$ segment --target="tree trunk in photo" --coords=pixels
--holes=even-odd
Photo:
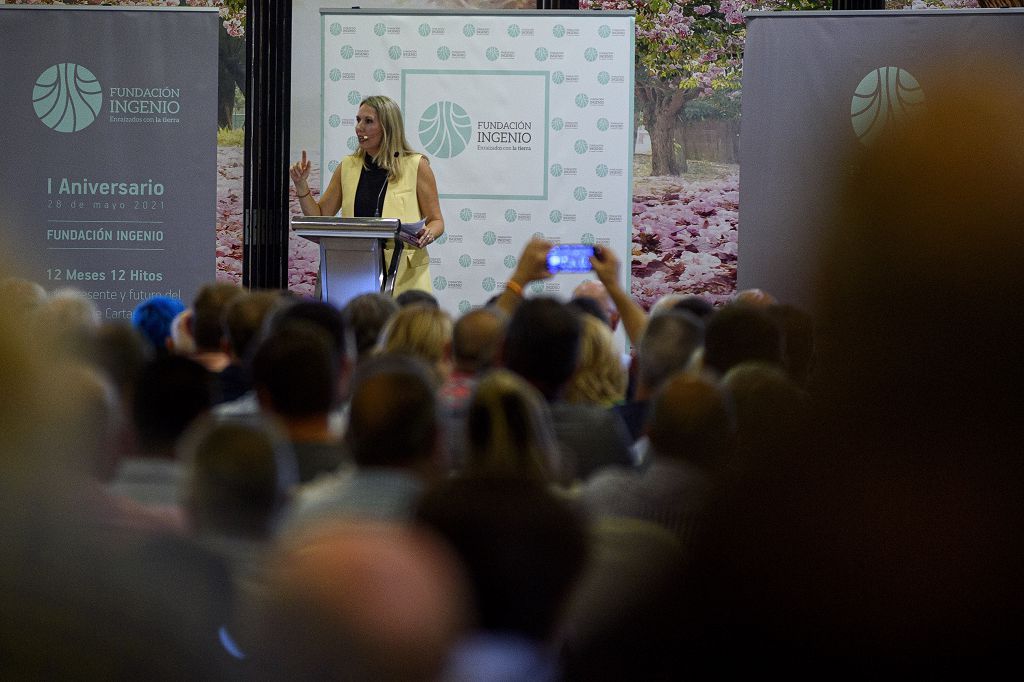
[[[675,143],[674,130],[676,117],[691,96],[687,90],[675,90],[669,93],[659,93],[651,104],[645,108],[647,114],[652,150],[652,176],[669,175],[682,175],[687,169],[685,149],[678,160],[674,147]]]

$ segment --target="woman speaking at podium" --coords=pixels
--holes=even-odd
[[[427,246],[443,234],[444,230],[435,177],[426,158],[412,149],[405,137],[402,112],[393,100],[384,96],[372,96],[362,100],[357,113],[355,130],[358,140],[358,150],[344,158],[317,202],[307,182],[310,171],[310,163],[304,150],[300,161],[293,164],[289,170],[303,213],[310,216],[333,216],[340,210],[343,217],[373,217],[398,218],[404,223],[413,223],[425,219],[425,225],[417,235],[418,248],[406,248],[401,254],[395,280],[394,295],[410,289],[431,290]],[[390,239],[384,253],[386,262],[391,263],[393,243]]]

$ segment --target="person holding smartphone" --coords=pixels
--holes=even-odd
[[[425,225],[416,236],[417,246],[403,250],[398,266],[393,296],[412,289],[431,291],[431,283],[427,246],[445,233],[435,177],[426,157],[412,149],[405,136],[402,113],[397,104],[388,97],[376,95],[363,99],[357,112],[355,129],[359,148],[343,159],[317,200],[308,184],[310,164],[304,149],[300,160],[290,167],[289,172],[304,216],[331,216],[340,212],[343,217],[373,217],[398,218],[404,223],[414,223],[424,219]],[[394,245],[390,239],[385,254],[386,262],[391,262]]]

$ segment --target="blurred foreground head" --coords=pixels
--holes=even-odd
[[[265,679],[422,680],[437,679],[448,653],[467,624],[467,591],[457,562],[442,543],[423,531],[381,524],[359,524],[347,522],[324,525],[290,545],[278,558],[271,572],[271,597],[254,658],[260,661],[259,676]]]
[[[829,232],[830,246],[822,263],[817,310],[819,356],[812,388],[813,440],[806,449],[767,463],[714,508],[688,580],[694,628],[688,646],[711,660],[738,647],[764,663],[807,658],[808,654],[920,657],[971,655],[1015,655],[1024,607],[1019,578],[1023,570],[1024,472],[1019,440],[1024,324],[1008,294],[1016,290],[1024,264],[1024,204],[1019,198],[1024,169],[1024,103],[1019,76],[958,64],[955,71],[971,74],[971,82],[922,77],[927,102],[916,119],[884,144],[856,151]]]
[[[1007,82],[1021,83],[1019,75],[998,79],[998,69],[970,69],[970,80],[929,79],[923,111],[893,139],[863,150],[854,157],[849,182],[842,196],[822,271],[817,319],[821,326],[822,375],[816,390],[829,409],[841,403],[839,429],[909,448],[928,445],[980,445],[1018,421],[1024,366],[1017,355],[1024,342],[1024,320],[1007,295],[1018,288],[1024,263],[1024,204],[1019,197],[1024,171],[1024,96]]]

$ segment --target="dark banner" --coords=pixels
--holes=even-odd
[[[965,11],[756,13],[749,16],[743,75],[742,234],[739,243],[738,288],[761,287],[788,302],[809,304],[813,296],[818,252],[840,189],[844,186],[852,153],[862,146],[889,145],[940,90],[939,84],[950,78],[989,84],[993,65],[999,66],[1006,90],[1019,93],[1024,86],[1024,71],[1018,64],[1024,45],[1024,12],[1020,11]],[[964,135],[985,136],[989,131],[964,129]],[[965,207],[965,238],[969,238],[969,207]],[[1006,141],[1006,145],[1020,145],[1020,138]]]
[[[155,295],[171,295],[189,302],[198,288],[215,277],[217,43],[218,13],[211,10],[91,8],[31,8],[0,6],[0,39],[5,56],[0,78],[3,150],[0,154],[0,224],[7,257],[24,275],[51,290],[74,286],[95,300],[104,319],[128,318],[137,303]]]

